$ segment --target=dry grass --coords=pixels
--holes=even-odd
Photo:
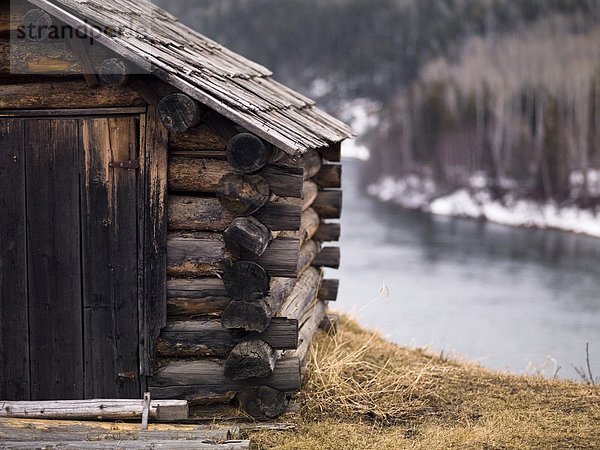
[[[566,381],[516,376],[492,372],[473,364],[449,360],[418,350],[405,349],[384,340],[375,333],[367,331],[347,320],[335,336],[319,336],[314,345],[309,369],[310,375],[300,399],[303,405],[299,416],[288,418],[298,426],[295,432],[265,432],[252,434],[251,438],[258,449],[405,449],[522,449],[526,448],[555,449],[577,448],[600,449],[600,388]]]

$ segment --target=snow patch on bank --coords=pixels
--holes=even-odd
[[[382,201],[395,203],[405,208],[419,210],[437,215],[463,217],[485,220],[509,226],[534,227],[544,229],[555,229],[600,237],[600,212],[573,206],[565,206],[552,202],[541,204],[532,200],[520,199],[508,194],[501,200],[494,200],[486,187],[487,183],[478,175],[471,179],[470,187],[442,194],[433,180],[416,176],[408,176],[401,179],[384,178],[379,182],[368,187],[368,193]],[[598,174],[589,177],[595,180]]]
[[[359,136],[363,136],[380,123],[379,114],[381,107],[379,103],[367,98],[359,98],[345,103],[341,109],[342,111],[341,116],[344,121],[349,124],[355,133]],[[363,144],[360,139],[348,140],[344,141],[342,145],[342,156],[346,158],[352,158],[362,160],[368,160],[370,157],[370,150]]]

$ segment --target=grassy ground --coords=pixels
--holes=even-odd
[[[301,413],[284,418],[296,424],[296,431],[253,433],[250,437],[258,449],[414,449],[600,449],[600,388],[567,381],[518,376],[492,372],[473,364],[449,360],[418,350],[406,349],[385,341],[376,334],[365,330],[352,321],[343,319],[337,335],[321,335],[316,339],[311,357],[308,380],[300,398],[302,405]]]

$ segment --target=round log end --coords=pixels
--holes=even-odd
[[[22,20],[23,30],[27,30],[26,35],[27,39],[31,41],[43,41],[47,39],[53,22],[52,18],[48,13],[41,9],[36,8],[30,10],[24,15]]]
[[[222,313],[221,322],[223,328],[229,330],[245,330],[245,331],[262,333],[268,328],[271,322],[271,316],[268,311],[266,305],[261,301],[255,302],[231,301]]]
[[[127,83],[129,76],[129,69],[127,63],[123,60],[119,58],[110,58],[102,62],[100,66],[98,75],[102,83],[108,85],[123,85]]]
[[[260,175],[243,175],[234,173],[230,173],[223,176],[219,182],[217,189],[217,196],[223,207],[235,214],[241,216],[249,215],[257,211],[265,205],[269,199],[270,195],[270,191],[268,183]]]
[[[270,282],[270,278],[263,267],[256,263],[245,261],[240,261],[232,264],[231,268],[227,271],[223,277],[224,284],[228,294],[232,299],[240,301],[254,301],[262,298],[268,294]]]
[[[237,254],[242,250],[248,251],[253,256],[257,258],[261,256],[266,250],[269,244],[272,240],[272,235],[269,229],[254,217],[241,217],[235,219],[229,227],[225,231],[223,237],[228,247]]]
[[[259,386],[257,387],[250,387],[242,390],[236,395],[236,399],[241,410],[242,410],[257,420],[270,420],[275,419],[285,413],[288,407],[292,395],[267,386]]]
[[[270,345],[261,340],[252,340],[239,343],[230,353],[225,362],[224,369],[224,374],[227,378],[238,381],[253,378],[262,378],[272,375],[275,364],[275,351]]]
[[[272,156],[273,151],[271,146],[253,134],[247,133],[240,133],[232,138],[227,145],[227,158],[231,166],[238,172],[245,174],[253,173],[261,169],[268,163]]]
[[[157,107],[157,112],[163,124],[168,131],[174,133],[182,133],[195,126],[200,122],[200,109],[198,103],[186,94],[176,93],[164,97],[159,103]]]

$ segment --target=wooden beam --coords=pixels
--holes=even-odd
[[[89,87],[93,87],[98,85],[99,81],[96,70],[92,62],[88,53],[88,48],[86,47],[85,40],[75,36],[69,39],[69,41],[71,47],[78,60],[82,72],[88,86]]]
[[[1,401],[0,406],[0,417],[25,418],[99,420],[138,419],[142,417],[143,405],[143,400],[111,399],[104,400],[70,400],[48,401]],[[183,420],[188,418],[188,406],[185,400],[152,400],[150,404],[149,417],[155,420]]]
[[[287,393],[265,386],[257,386],[247,388],[241,391],[236,395],[236,399],[240,408],[249,415],[258,420],[270,420],[275,419],[286,412],[290,402],[291,396]]]
[[[22,84],[0,85],[0,109],[42,109],[47,108],[51,109],[72,108],[93,108],[142,106],[146,105],[145,101],[134,91],[123,86],[98,86],[91,90],[84,81],[51,81],[44,83],[28,83]]]
[[[317,151],[313,150],[308,150],[305,154],[300,157],[295,158],[288,155],[286,155],[280,160],[280,164],[288,165],[297,167],[301,167],[304,171],[304,178],[309,179],[316,175],[319,171],[322,164],[322,160],[321,156]]]
[[[242,217],[234,219],[232,223],[225,231],[223,235],[224,240],[228,247],[234,252],[238,254],[244,253],[250,255],[252,260],[259,257],[264,254],[273,239],[271,231],[254,217]]]
[[[319,194],[318,186],[314,182],[310,181],[305,181],[304,183],[302,195],[302,211],[305,211],[312,206],[316,199]]]
[[[151,449],[187,450],[191,448],[202,450],[250,450],[250,441],[228,441],[218,444],[211,441],[167,440],[155,440],[151,442],[131,440],[126,443],[120,443],[117,448],[125,448],[133,450],[153,448]],[[0,448],[13,449],[35,449],[42,448],[46,450],[58,450],[69,449],[78,450],[82,449],[91,450],[115,449],[115,442],[107,441],[87,441],[59,441],[57,442],[47,441],[40,445],[37,441],[27,442],[16,442],[12,441],[0,442]]]
[[[342,205],[342,190],[327,190],[325,191],[320,191],[312,206],[323,219],[338,219],[341,217]]]
[[[231,301],[223,313],[221,321],[223,328],[228,329],[241,329],[261,333],[267,330],[273,318],[295,285],[295,280],[287,278],[273,278],[269,287],[268,295],[256,298],[251,301]]]
[[[315,240],[322,242],[339,241],[341,234],[341,223],[334,223],[322,222],[319,226],[314,236]]]
[[[258,175],[242,175],[233,173],[229,173],[222,177],[217,188],[217,197],[225,209],[230,211],[237,216],[248,215],[257,211],[267,203],[270,197],[271,193],[269,186],[265,179]]]
[[[228,161],[235,171],[242,174],[248,174],[256,172],[262,168],[269,162],[278,158],[278,153],[274,147],[253,134],[247,133],[239,133],[228,141],[226,153]]]
[[[172,133],[182,133],[199,124],[201,118],[199,105],[194,99],[187,95],[182,93],[173,93],[161,99],[157,107],[157,111],[161,121],[167,130]]]
[[[221,275],[227,272],[231,266],[239,257],[226,244],[222,234],[218,233],[186,232],[173,232],[168,234],[167,243],[167,275],[174,277],[201,277]],[[299,256],[299,243],[298,239],[279,238],[272,241],[263,254],[255,261],[267,271],[268,275],[295,278],[297,274],[297,264]]]
[[[318,294],[318,298],[323,301],[336,301],[337,299],[339,288],[339,279],[325,279],[322,283]]]
[[[228,271],[224,274],[223,279],[225,287],[230,297],[234,300],[246,302],[262,298],[267,295],[271,281],[271,278],[262,266],[254,262],[244,261],[234,262]]]
[[[342,164],[324,164],[321,168],[319,172],[313,177],[313,181],[322,189],[331,188],[340,188],[342,181]]]
[[[298,321],[284,318],[273,318],[269,327],[263,333],[251,333],[240,331],[230,331],[223,328],[219,320],[201,320],[169,323],[162,331],[157,344],[157,351],[159,356],[167,358],[212,357],[225,357],[240,343],[253,340],[261,340],[273,348],[281,350],[297,348],[298,342]]]
[[[204,403],[214,401],[230,401],[236,393],[247,387],[255,385],[264,385],[285,392],[293,392],[299,389],[301,385],[300,362],[297,358],[277,360],[273,374],[267,378],[242,380],[238,381],[225,377],[223,363],[206,359],[191,361],[178,361],[170,362],[158,371],[156,375],[149,380],[149,389],[154,399],[165,398],[184,398],[193,403]]]
[[[226,291],[222,278],[216,277],[205,277],[193,279],[171,279],[167,281],[167,313],[170,320],[179,319],[194,319],[199,317],[214,316],[220,316],[232,299]]]
[[[168,225],[171,230],[206,231],[223,231],[228,228],[236,217],[233,213],[223,207],[217,198],[211,197],[199,197],[170,195],[168,205]],[[288,230],[295,231],[299,229],[301,224],[301,209],[299,205],[278,200],[269,202],[252,215],[272,231],[279,231]]]
[[[169,157],[169,190],[176,192],[203,193],[216,193],[219,189],[219,183],[224,176],[232,172],[231,166],[224,159],[208,158],[202,158],[198,156],[173,156]],[[285,197],[300,198],[302,194],[303,184],[302,170],[297,168],[277,165],[267,165],[258,174],[267,182],[270,192],[278,196]]]
[[[277,358],[274,348],[264,341],[259,339],[241,342],[234,347],[227,357],[224,366],[224,373],[227,378],[234,380],[244,380],[252,378],[262,378],[272,375]]]
[[[313,262],[312,265],[316,267],[327,267],[335,269],[339,269],[340,262],[341,256],[339,247],[323,247]]]
[[[222,442],[232,438],[236,434],[235,429],[217,428],[210,425],[172,425],[157,423],[150,423],[147,431],[141,431],[139,424],[118,421],[96,422],[90,421],[1,418],[0,423],[0,434],[2,442],[6,441],[19,442],[38,442],[36,448],[43,446],[41,442],[54,441],[60,442],[75,441],[124,441],[139,440],[147,443],[154,440],[210,440]]]
[[[323,158],[329,161],[334,162],[341,162],[341,151],[342,143],[335,143],[337,144],[332,144],[328,147],[323,148],[319,150],[319,151]]]

